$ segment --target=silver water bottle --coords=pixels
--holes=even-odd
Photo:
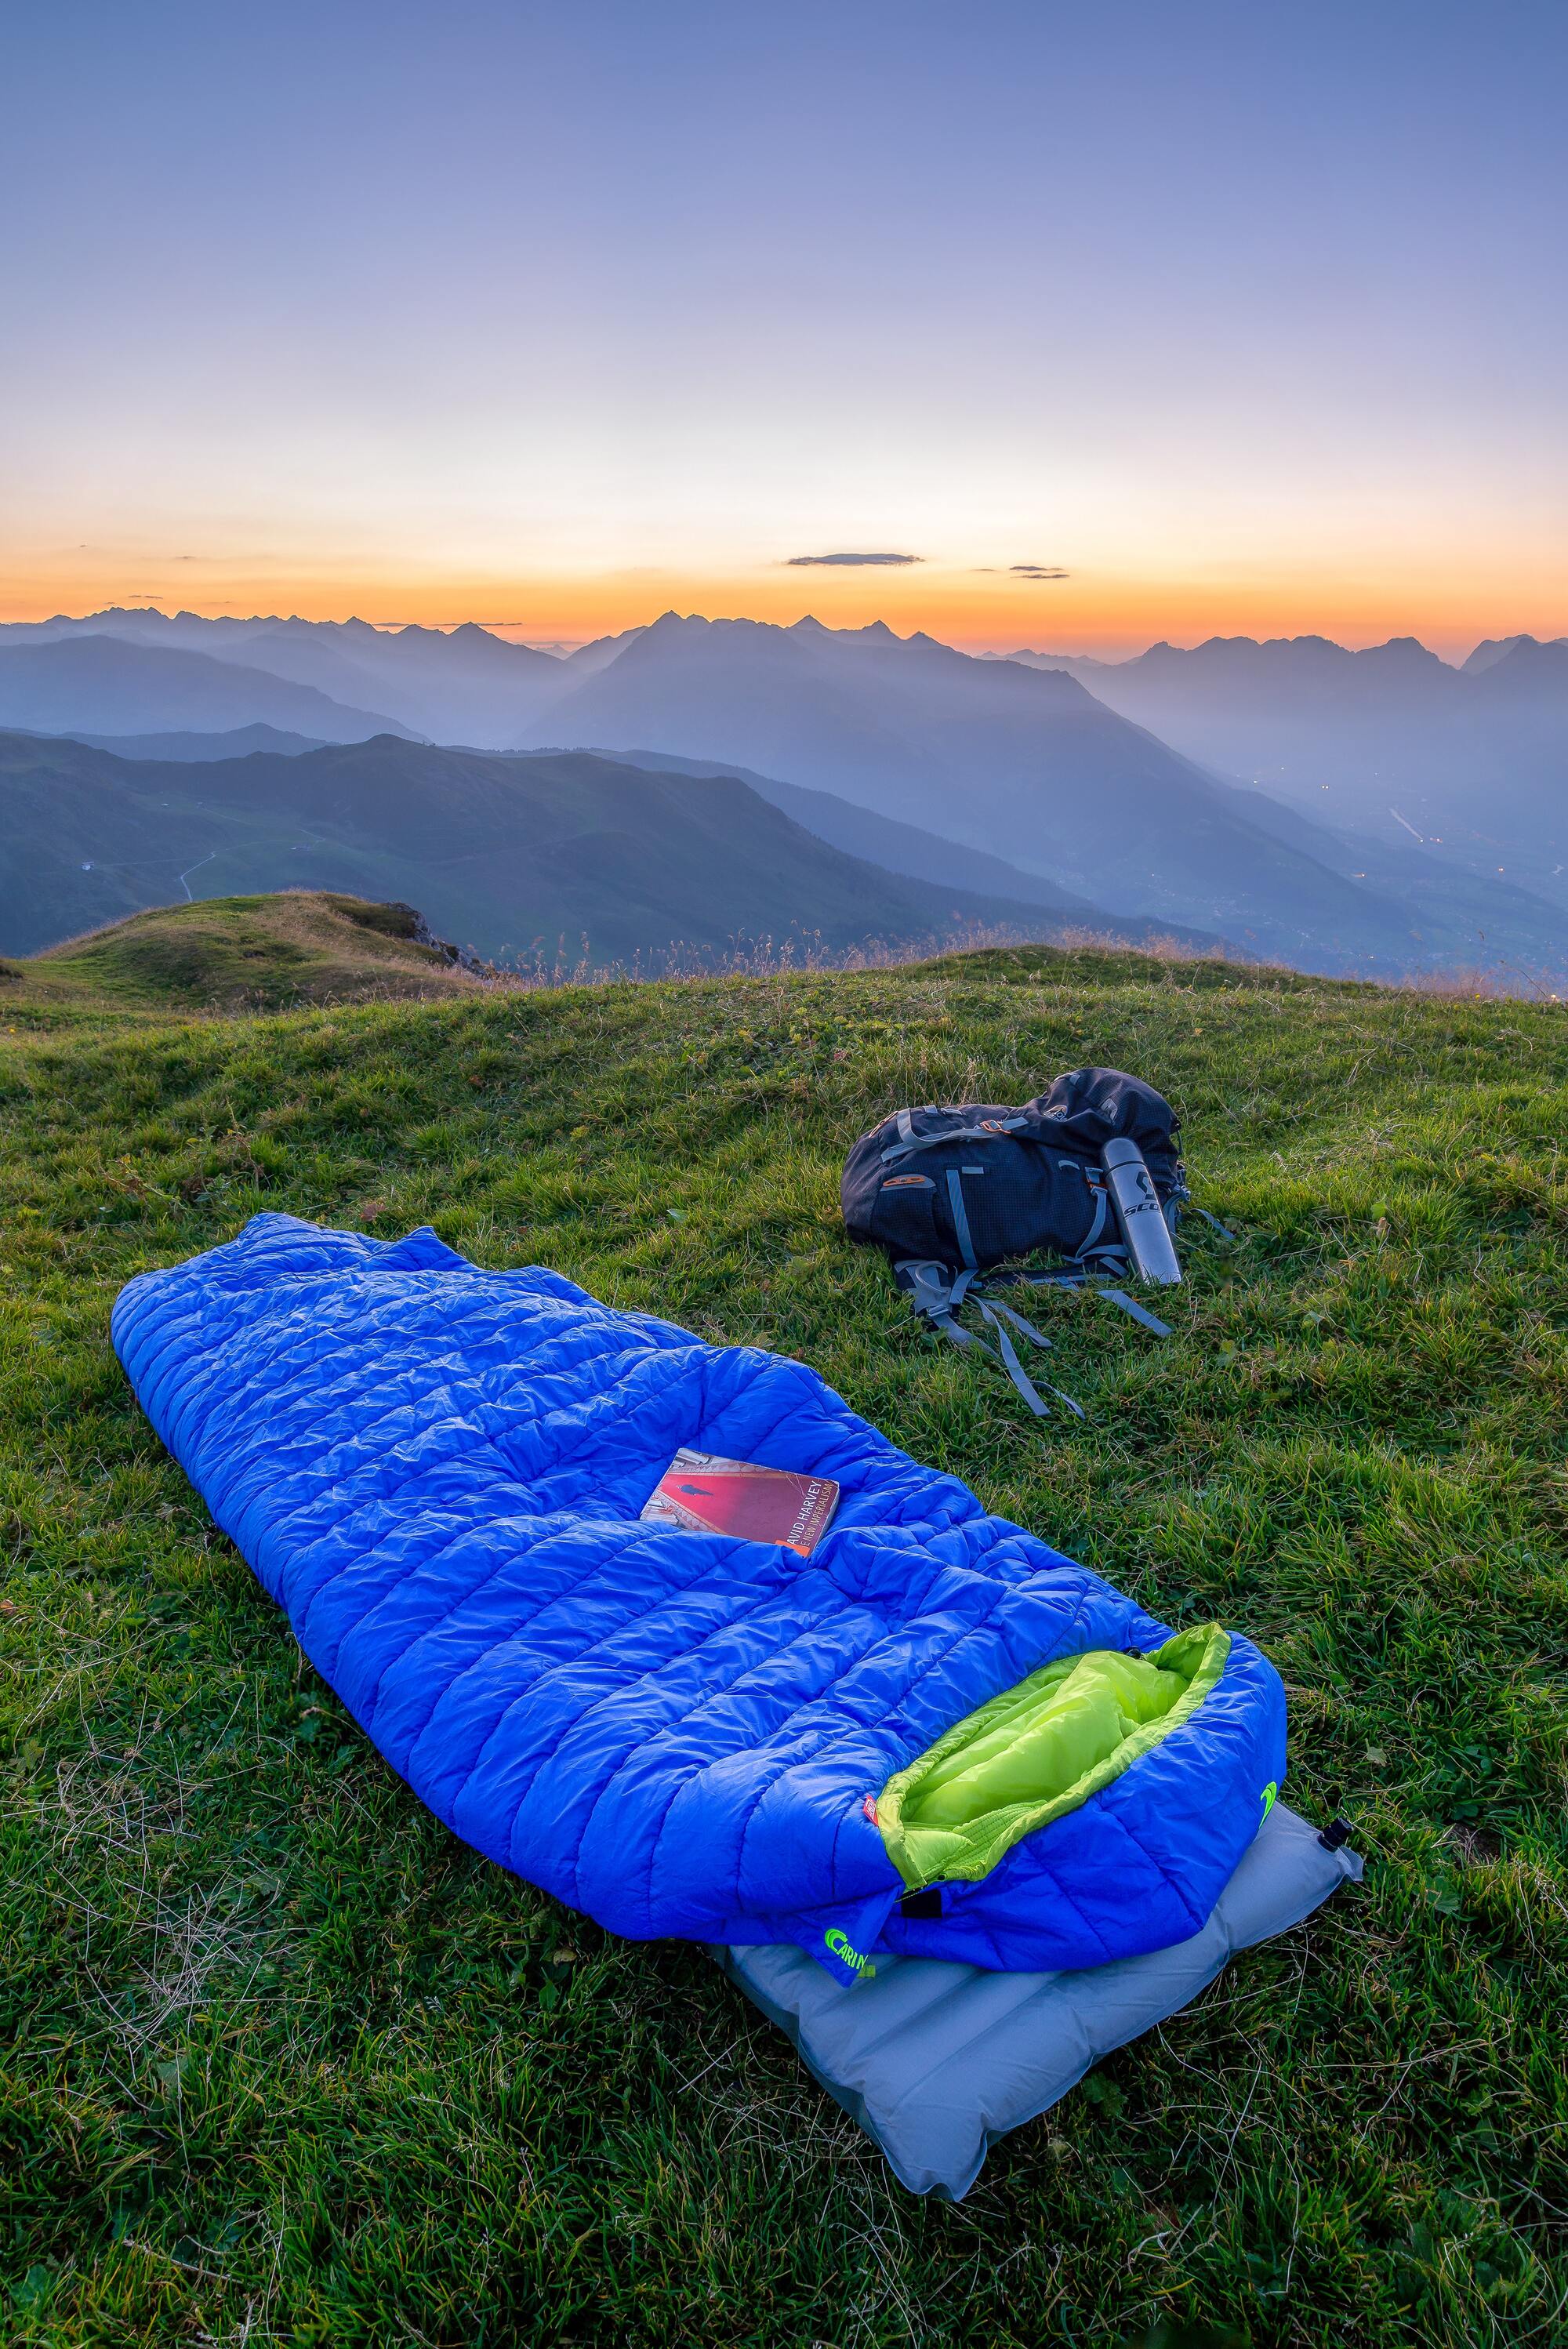
[[[1120,1229],[1137,1274],[1150,1282],[1167,1286],[1180,1283],[1182,1277],[1172,1239],[1148,1165],[1135,1143],[1119,1136],[1103,1146],[1102,1159]]]

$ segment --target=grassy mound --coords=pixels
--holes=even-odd
[[[472,991],[477,981],[438,951],[418,942],[419,916],[414,909],[328,892],[286,891],[275,894],[219,898],[150,910],[0,969],[0,1013],[15,1008],[154,1009],[165,1014],[171,1005],[228,1012],[269,1010],[376,998],[427,999]]]
[[[1563,1506],[1568,1033],[1558,1008],[1446,1002],[1233,969],[1029,950],[879,972],[386,1004],[240,1021],[172,1019],[0,1040],[4,1599],[0,2175],[15,2343],[175,2341],[1080,2344],[1235,2338],[1260,2344],[1546,2343],[1560,2323],[1568,2137]],[[425,1220],[484,1264],[552,1263],[611,1300],[803,1355],[903,1444],[1180,1623],[1216,1616],[1252,1632],[1277,1660],[1292,1693],[1292,1801],[1354,1819],[1368,1877],[1005,2144],[962,2209],[915,2204],[697,1950],[619,1943],[467,1852],[416,1806],[321,1683],[139,1415],[107,1342],[110,1299],[129,1273],[213,1244],[264,1206],[394,1235]],[[843,1242],[835,1186],[848,1140],[902,1100],[1019,1097],[1086,1060],[1145,1071],[1177,1099],[1198,1194],[1241,1235],[1233,1249],[1193,1235],[1171,1342],[1066,1296],[1042,1305],[1088,1424],[1028,1423],[998,1372],[922,1343],[879,1261]]]

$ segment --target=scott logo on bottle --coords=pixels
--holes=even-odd
[[[1101,1155],[1123,1240],[1138,1277],[1164,1285],[1175,1285],[1182,1279],[1180,1266],[1150,1169],[1136,1144],[1124,1137],[1115,1137],[1105,1145]]]

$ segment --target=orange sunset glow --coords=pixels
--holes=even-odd
[[[920,630],[970,650],[1006,651],[1022,647],[1114,656],[1161,639],[1191,644],[1214,635],[1289,636],[1317,633],[1355,647],[1413,634],[1447,657],[1461,657],[1480,637],[1522,630],[1545,637],[1568,631],[1568,594],[1549,563],[1500,564],[1493,581],[1419,572],[1170,576],[1072,571],[1066,578],[1037,583],[927,561],[901,569],[792,569],[784,562],[704,572],[653,565],[594,573],[448,574],[410,565],[290,559],[242,564],[118,559],[88,550],[0,573],[0,618],[8,621],[144,605],[216,616],[276,612],[314,619],[367,618],[378,625],[450,627],[473,620],[513,640],[576,643],[645,624],[665,609],[789,623],[810,611],[829,626],[855,628],[880,617],[902,635]]]
[[[580,642],[677,611],[923,631],[968,648],[1130,652],[1158,639],[1319,633],[1358,646],[1411,634],[1450,657],[1491,635],[1568,629],[1568,440],[1563,432],[1559,123],[1472,42],[1424,18],[1418,42],[1357,20],[1353,65],[1320,27],[1238,19],[1211,57],[1161,11],[1140,12],[1136,41],[1011,9],[998,48],[934,16],[892,41],[840,26],[830,61],[732,17],[718,49],[681,13],[641,21],[619,11],[612,53],[543,21],[455,34],[401,21],[365,45],[342,22],[313,25],[320,74],[305,74],[283,26],[206,27],[197,44],[98,10],[91,44],[19,39],[33,109],[11,129],[18,235],[6,256],[6,430],[0,438],[0,620],[153,603],[165,611],[485,625],[547,642]],[[1371,99],[1386,68],[1404,96],[1392,114]]]

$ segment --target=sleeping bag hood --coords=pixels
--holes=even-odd
[[[1085,1568],[984,1507],[964,1484],[909,1459],[800,1363],[758,1349],[710,1347],[663,1319],[610,1309],[550,1270],[481,1271],[424,1229],[395,1244],[263,1214],[225,1247],[130,1281],[115,1306],[113,1340],[149,1418],[288,1619],[304,1651],[418,1797],[471,1846],[620,1934],[735,1944],[795,1942],[850,1984],[887,1951],[1030,1971],[1086,1966],[1181,1941],[1201,1929],[1284,1776],[1284,1697],[1275,1671],[1248,1640],[1214,1624],[1173,1631]],[[839,1515],[808,1559],[785,1547],[638,1520],[656,1481],[681,1445],[838,1480]]]

